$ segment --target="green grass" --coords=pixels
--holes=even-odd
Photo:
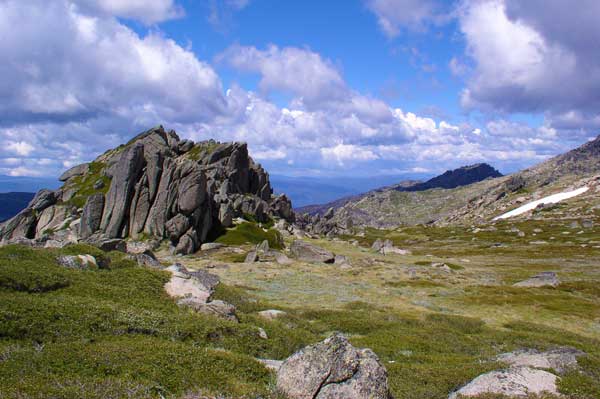
[[[258,244],[266,240],[269,242],[270,248],[277,249],[283,249],[283,240],[280,233],[274,229],[264,229],[255,223],[249,222],[245,222],[235,227],[227,230],[214,241],[228,245]]]
[[[581,371],[567,373],[561,380],[560,389],[572,399],[590,399],[600,397],[600,341],[563,330],[516,320],[492,327],[478,318],[445,313],[410,312],[363,302],[350,302],[336,309],[316,301],[307,307],[283,307],[265,300],[258,289],[241,286],[218,285],[214,297],[235,304],[240,324],[198,314],[177,306],[164,292],[163,286],[170,276],[165,272],[139,267],[119,253],[105,253],[84,244],[58,249],[35,249],[19,246],[0,247],[0,398],[157,398],[182,399],[186,394],[223,395],[227,397],[274,398],[273,377],[255,358],[283,359],[304,346],[321,340],[333,331],[345,332],[356,347],[371,347],[387,369],[392,393],[396,399],[446,399],[448,394],[482,373],[502,367],[493,360],[498,354],[522,348],[549,349],[560,346],[574,347],[588,353],[580,359]],[[510,286],[490,287],[465,287],[464,295],[449,299],[463,304],[464,308],[483,305],[486,309],[525,308],[536,314],[543,312],[566,317],[572,314],[585,319],[600,317],[589,298],[597,298],[598,292],[595,282],[579,280],[566,283],[556,289],[518,289]],[[90,253],[108,263],[107,267],[88,270],[63,269],[55,263],[56,255]],[[447,283],[424,279],[386,283],[393,287],[437,288]],[[264,320],[256,314],[264,309],[282,309],[288,314],[274,321]],[[258,337],[258,327],[265,329],[269,338],[265,340]]]
[[[201,159],[208,154],[214,151],[220,144],[216,142],[212,141],[202,141],[204,142],[199,142],[195,144],[193,148],[185,154],[188,158],[192,160],[197,161]]]
[[[100,193],[106,194],[109,189],[111,180],[102,173],[106,165],[101,162],[91,162],[89,165],[89,171],[85,175],[74,177],[69,183],[68,187],[76,190],[75,195],[67,202],[70,204],[79,208],[84,206],[88,197],[93,194]],[[103,187],[97,190],[93,188],[98,179],[104,183]]]

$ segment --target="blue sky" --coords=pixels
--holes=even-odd
[[[390,176],[390,180],[433,175],[465,164],[488,162],[507,174],[582,144],[598,134],[600,93],[599,26],[600,2],[583,0],[576,9],[563,0],[355,0],[340,1],[200,0],[0,0],[0,50],[7,61],[0,66],[0,175],[55,177],[64,169],[89,160],[159,122],[186,138],[248,141],[251,154],[273,174],[316,178]]]

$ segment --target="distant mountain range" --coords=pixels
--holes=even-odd
[[[351,202],[356,202],[368,196],[392,190],[404,192],[413,192],[424,191],[435,188],[449,189],[464,186],[490,178],[500,177],[503,175],[491,166],[485,163],[474,164],[447,171],[440,175],[423,182],[416,180],[406,180],[396,184],[375,189],[370,191],[355,195],[343,197],[327,203],[306,206],[295,209],[300,213],[318,214],[323,215],[329,208],[338,209]]]
[[[33,199],[35,193],[21,192],[12,192],[8,193],[0,193],[0,222],[8,219],[15,215],[27,206],[29,202]]]
[[[17,192],[29,192],[33,193],[45,188],[48,189],[55,189],[60,187],[61,183],[57,178],[43,177],[8,176],[4,175],[0,175],[0,193]]]
[[[472,165],[447,172],[426,182],[409,185],[387,187],[356,196],[317,206],[301,208],[314,214],[323,214],[330,206],[336,210],[330,223],[342,226],[366,226],[378,228],[393,228],[403,225],[426,224],[476,224],[490,221],[494,218],[523,204],[549,195],[589,186],[588,192],[567,203],[557,207],[561,217],[590,217],[600,206],[600,135],[597,138],[575,149],[517,173],[504,176],[487,164]],[[538,218],[549,214],[546,209],[541,215],[537,210],[534,214]],[[532,212],[518,217],[532,217]]]

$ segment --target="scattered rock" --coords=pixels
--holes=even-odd
[[[560,282],[555,272],[543,272],[537,275],[536,275],[529,279],[514,284],[515,287],[554,287],[559,286]]]
[[[165,284],[165,289],[168,294],[173,297],[190,297],[195,298],[206,304],[219,282],[218,276],[209,273],[205,271],[201,271],[191,272],[181,265],[176,264],[164,269],[172,273],[170,281]]]
[[[536,369],[529,367],[514,367],[506,370],[493,371],[479,376],[466,385],[450,395],[448,399],[456,399],[461,395],[465,397],[472,397],[487,394],[500,394],[509,397],[526,397],[531,394],[537,394],[548,393],[558,395],[557,382],[557,376],[546,371]]]
[[[258,261],[259,259],[259,257],[257,251],[253,250],[253,251],[248,252],[244,261],[246,263],[253,263]]]
[[[335,259],[335,255],[329,251],[315,245],[299,240],[294,240],[291,246],[290,250],[293,256],[302,261],[309,262],[314,262],[333,263]]]
[[[94,267],[95,269],[98,265],[95,257],[91,255],[66,255],[57,257],[58,264],[64,267],[74,269],[86,269]]]
[[[143,253],[137,253],[129,255],[140,265],[155,268],[162,268],[162,264],[158,261],[156,257],[152,251],[149,250]]]
[[[264,240],[264,241],[257,245],[256,250],[259,253],[267,253],[269,250],[269,242],[266,240]]]
[[[594,222],[591,220],[583,220],[582,223],[582,227],[587,229],[595,227],[594,226]]]
[[[338,398],[367,399],[386,399],[390,398],[387,379],[387,372],[375,354],[369,349],[355,349],[343,335],[336,333],[322,342],[305,348],[297,352],[284,361],[277,374],[277,389],[291,399],[331,399]]]
[[[205,243],[201,245],[200,249],[201,251],[205,251],[217,249],[225,247],[225,245],[221,243],[212,242],[210,243]]]
[[[286,315],[287,313],[283,311],[274,309],[268,309],[270,310],[259,311],[258,314],[261,317],[268,320],[274,320],[278,318]]]
[[[349,261],[347,257],[342,255],[335,255],[334,264],[342,266],[351,266]]]
[[[259,327],[258,330],[258,336],[262,339],[268,339],[268,336],[265,330],[264,329]]]
[[[155,249],[159,247],[159,242],[154,240],[150,240],[146,241],[126,241],[126,252],[130,254],[141,254],[146,253]]]
[[[178,305],[187,306],[200,313],[216,316],[234,322],[239,322],[239,321],[235,313],[236,310],[234,306],[221,300],[216,300],[205,302],[193,297],[185,297],[177,301]]]
[[[559,374],[576,367],[578,363],[577,358],[586,354],[574,348],[558,348],[549,351],[543,352],[533,349],[526,349],[502,354],[497,357],[498,361],[509,364],[511,366],[526,366],[535,368],[550,369],[556,370]]]

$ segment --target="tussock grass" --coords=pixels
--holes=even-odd
[[[283,240],[279,232],[274,229],[264,229],[254,222],[245,222],[233,228],[226,230],[223,235],[220,236],[214,241],[229,245],[259,244],[265,240],[268,240],[270,248],[277,249],[283,248]]]

